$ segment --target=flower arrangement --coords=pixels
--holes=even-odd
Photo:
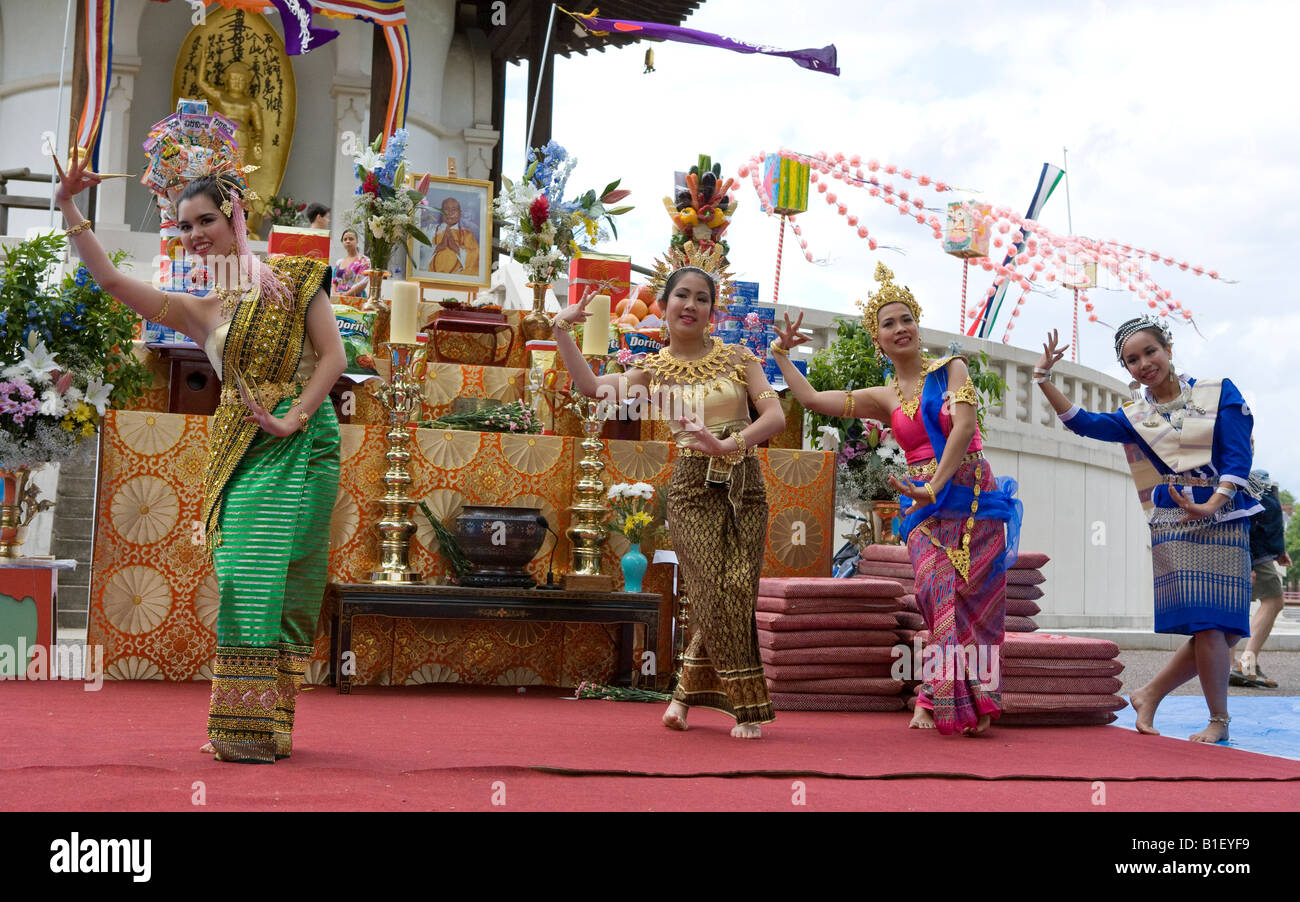
[[[58,281],[51,276],[55,264],[62,256],[66,240],[59,232],[36,237],[6,250],[0,281],[0,468],[30,467],[72,456],[86,438],[93,437],[107,408],[122,406],[142,394],[152,380],[147,368],[130,353],[137,316],[98,287],[83,266]],[[111,257],[116,266],[126,256],[120,252]]]
[[[307,202],[299,202],[289,195],[276,195],[271,198],[267,208],[267,215],[272,226],[302,227],[307,225],[305,214]]]
[[[844,439],[836,428],[828,426],[820,427],[822,447],[836,451],[837,473],[837,497],[843,510],[859,501],[894,499],[896,493],[889,483],[889,477],[906,478],[906,454],[892,438],[892,431],[875,420],[860,420],[861,428],[853,438]]]
[[[655,518],[650,509],[655,496],[654,487],[644,481],[631,484],[621,483],[610,486],[607,496],[616,515],[608,525],[610,531],[621,533],[632,543],[640,544],[645,537],[647,530],[653,525]]]
[[[648,689],[609,686],[588,681],[582,681],[577,688],[575,698],[579,700],[604,700],[646,702],[662,702],[671,700],[670,694]]]
[[[429,239],[417,225],[416,209],[427,192],[430,179],[426,173],[414,189],[403,188],[407,167],[405,152],[408,136],[405,129],[399,129],[392,134],[380,153],[382,134],[355,158],[355,173],[360,183],[355,192],[357,199],[349,217],[349,222],[363,233],[365,253],[374,268],[380,270],[386,269],[394,247],[405,243],[408,237],[426,245],[432,244]]]
[[[581,252],[580,239],[592,246],[609,237],[599,222],[603,218],[609,225],[616,239],[618,233],[613,218],[631,210],[631,205],[606,209],[631,193],[617,188],[621,180],[614,180],[598,194],[592,189],[568,201],[563,201],[563,193],[577,160],[553,140],[541,148],[532,149],[523,178],[518,183],[502,177],[503,190],[494,201],[494,211],[501,225],[501,245],[514,259],[524,265],[531,283],[549,284],[559,275],[562,267]]]
[[[511,403],[466,413],[448,414],[433,420],[421,422],[419,428],[452,429],[485,432],[505,432],[529,434],[536,434],[542,432],[542,424],[532,409],[517,401]]]

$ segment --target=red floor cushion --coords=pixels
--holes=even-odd
[[[879,696],[789,693],[772,693],[771,698],[774,708],[781,711],[900,711],[904,706],[904,700],[898,696]]]
[[[1114,677],[1090,677],[1070,675],[1053,676],[1033,675],[1008,675],[1003,673],[1003,691],[1017,693],[1056,694],[1118,694],[1122,688],[1122,682]]]
[[[907,610],[895,612],[895,616],[900,627],[915,631],[925,629],[925,622],[923,616],[919,613]]]
[[[830,630],[811,630],[781,631],[759,630],[758,635],[759,646],[775,650],[798,648],[849,646],[894,646],[899,641],[895,632],[888,630],[859,630],[834,629]]]
[[[1032,617],[1042,612],[1038,604],[1031,600],[1018,598],[1013,598],[1008,595],[1006,602],[1006,614],[1015,616]]]
[[[1014,585],[1031,586],[1040,584],[1045,582],[1045,577],[1039,570],[1013,570],[1007,570],[1006,576],[1008,585]]]
[[[1008,583],[1006,587],[1006,596],[1008,599],[1012,598],[1034,600],[1041,598],[1044,594],[1043,590],[1037,586],[1020,585]]]
[[[1022,633],[1033,632],[1038,629],[1037,625],[1033,619],[1029,617],[1008,615],[1004,619],[1004,628],[1006,632],[1015,632]]]
[[[1007,712],[1073,711],[1081,710],[1098,711],[1114,711],[1122,709],[1128,705],[1125,699],[1113,694],[1020,693],[1016,692],[1003,692],[1002,696],[1003,710]]]
[[[1039,569],[1050,561],[1050,557],[1044,553],[1038,552],[1034,552],[1020,551],[1011,569]]]
[[[996,725],[1000,727],[1082,726],[1097,726],[1110,724],[1117,720],[1117,714],[1104,711],[1074,711],[1074,712],[1003,713],[996,721]]]
[[[859,567],[859,573],[872,577],[892,579],[914,579],[915,572],[910,562],[905,564],[873,561],[861,561]]]
[[[1119,652],[1118,645],[1109,640],[1037,632],[1033,633],[1018,633],[1007,636],[1003,648],[1004,658],[1105,659],[1115,658]]]
[[[891,613],[900,609],[900,603],[897,598],[810,597],[776,597],[760,594],[757,599],[757,610],[776,613],[797,614],[832,613]]]
[[[1003,656],[1001,670],[1005,676],[1060,676],[1083,677],[1111,677],[1119,675],[1125,668],[1119,660],[1027,658],[1019,658]]]
[[[893,598],[902,594],[891,581],[870,579],[811,578],[762,578],[759,582],[759,594],[774,597],[786,598],[805,597]]]
[[[757,622],[760,630],[764,629],[780,631],[831,629],[890,629],[898,626],[897,612],[836,612],[814,613],[781,613],[761,610],[756,613]]]
[[[886,696],[898,696],[903,688],[903,681],[886,678],[855,677],[805,680],[779,680],[768,678],[767,683],[770,692],[787,693],[840,694]]]
[[[916,613],[921,613],[917,601],[915,594],[908,594],[902,595],[899,599],[902,610],[910,611]]]
[[[885,678],[890,676],[893,667],[891,663],[880,662],[863,664],[764,664],[764,673],[771,680],[804,680],[831,679],[843,677],[866,677]]]
[[[867,546],[862,553],[862,560],[875,562],[900,563],[910,565],[910,559],[908,551],[905,545],[891,545],[878,543]]]
[[[805,648],[771,649],[760,644],[760,655],[763,665],[848,664],[893,663],[897,658],[891,654],[892,648],[884,646],[844,646]]]

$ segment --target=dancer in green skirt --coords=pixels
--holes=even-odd
[[[268,763],[290,755],[296,696],[310,656],[326,580],[330,517],[338,486],[339,428],[328,394],[347,361],[327,294],[329,268],[321,261],[292,256],[261,263],[249,251],[243,201],[248,185],[232,161],[221,161],[186,185],[176,202],[176,220],[186,255],[204,258],[211,290],[204,296],[165,291],[117,271],[72,199],[100,178],[74,155],[55,195],[79,256],[99,286],[149,320],[182,331],[204,349],[224,386],[212,424],[202,512],[220,590],[216,657],[208,723],[209,747],[221,761]]]

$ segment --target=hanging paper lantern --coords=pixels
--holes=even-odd
[[[948,204],[947,213],[947,226],[945,231],[944,252],[963,259],[982,257],[987,259],[989,238],[988,228],[983,224],[983,217],[987,215],[990,207],[982,204],[957,202]]]

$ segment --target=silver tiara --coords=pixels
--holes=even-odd
[[[1122,350],[1124,344],[1133,334],[1148,328],[1156,328],[1161,332],[1166,344],[1172,343],[1172,334],[1167,325],[1160,319],[1147,314],[1123,323],[1117,330],[1115,334],[1114,345],[1117,360],[1123,363]]]

